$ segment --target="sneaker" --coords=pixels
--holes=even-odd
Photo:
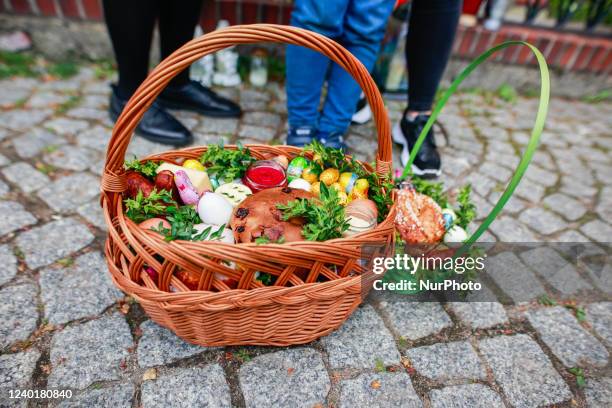
[[[339,132],[333,132],[329,133],[323,132],[317,132],[317,138],[324,146],[337,149],[341,149],[342,151],[346,151],[346,146],[343,139],[343,134]]]
[[[414,145],[421,131],[430,117],[422,114],[416,117],[412,121],[403,116],[393,129],[392,135],[393,141],[403,146],[400,158],[403,166],[407,164],[410,154],[410,150]],[[415,175],[424,176],[433,176],[438,177],[441,173],[441,164],[440,157],[435,143],[433,126],[429,131],[420,148],[412,165],[412,170]]]
[[[315,132],[315,128],[308,126],[301,126],[299,127],[290,127],[287,137],[286,144],[291,146],[302,147],[312,142],[314,138]]]
[[[357,104],[356,111],[353,115],[351,121],[353,124],[362,125],[368,122],[372,119],[372,112],[365,96],[362,94]]]

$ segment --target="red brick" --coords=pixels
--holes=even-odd
[[[14,13],[21,14],[28,14],[32,12],[28,0],[11,0],[11,2],[12,8]]]
[[[242,20],[239,24],[253,24],[258,22],[257,19],[258,10],[259,4],[251,3],[242,3]]]
[[[608,54],[602,65],[601,73],[608,74],[612,73],[612,48],[608,48]]]
[[[291,20],[291,16],[292,8],[286,5],[285,5],[283,9],[283,20],[282,18],[281,24],[284,24],[289,25]]]
[[[460,45],[457,54],[462,57],[466,57],[469,56],[469,51],[471,47],[472,42],[475,37],[475,31],[472,29],[468,29],[464,34]]]
[[[455,35],[454,44],[453,42],[452,54],[457,56],[459,48],[463,39],[463,37],[467,29],[463,26],[459,26]]]
[[[566,42],[566,47],[564,53],[560,56],[557,64],[560,68],[565,69],[571,68],[567,65],[573,64],[576,56],[575,54],[579,52],[582,44],[577,41]]]
[[[40,11],[41,15],[46,16],[57,16],[57,12],[55,4],[53,0],[37,0],[37,4],[38,8]]]
[[[92,20],[99,21],[103,19],[103,14],[102,9],[101,0],[80,0],[87,19]]]
[[[580,71],[586,68],[587,65],[595,50],[595,46],[586,43],[579,52],[577,57],[571,70],[574,71]]]
[[[236,24],[236,14],[237,16],[236,10],[237,6],[235,2],[226,1],[222,1],[220,4],[220,19],[228,20],[232,24]]]
[[[597,72],[608,51],[606,47],[600,44],[595,50],[590,59],[584,69],[591,72]]]
[[[279,6],[269,5],[264,5],[262,9],[262,23],[276,24],[278,23],[279,15]]]
[[[77,0],[58,0],[63,14],[66,17],[76,19],[80,19],[81,17],[77,3]]]
[[[493,44],[496,33],[486,30],[482,30],[478,39],[476,45],[474,49],[474,55],[479,55],[489,49]]]
[[[566,45],[567,44],[563,41],[562,37],[558,37],[552,46],[548,55],[545,55],[547,62],[550,66],[556,66],[557,60],[559,56],[563,51]]]

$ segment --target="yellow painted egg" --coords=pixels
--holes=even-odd
[[[363,179],[358,179],[355,181],[355,185],[354,188],[361,191],[366,191],[369,187],[369,183],[367,179],[365,179],[361,178]]]
[[[302,173],[301,178],[312,184],[318,180],[318,176],[314,173],[313,173],[311,168],[310,167],[306,167]]]
[[[206,170],[204,166],[197,160],[193,159],[188,159],[183,163],[182,167],[186,168],[200,171],[204,171]]]
[[[338,181],[339,177],[339,172],[337,169],[333,168],[328,168],[321,173],[319,177],[319,180],[324,182],[327,186],[329,186]]]
[[[346,205],[348,202],[348,195],[343,191],[339,191],[338,194],[339,199],[339,203],[342,205]]]
[[[318,181],[311,184],[311,193],[318,197],[320,194],[320,181],[319,183]]]

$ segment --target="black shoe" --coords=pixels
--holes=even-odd
[[[346,152],[346,146],[344,142],[344,138],[342,133],[338,132],[330,132],[330,133],[318,131],[317,134],[317,138],[320,142],[322,144],[326,147],[343,150],[341,151]]]
[[[291,146],[302,147],[309,144],[314,140],[315,134],[315,128],[308,126],[301,126],[299,127],[290,127],[287,137],[286,144]]]
[[[407,119],[405,114],[393,129],[392,135],[395,142],[403,146],[402,152],[400,157],[403,167],[407,164],[410,155],[410,151],[413,147],[419,135],[430,116],[421,114],[416,117],[412,121]],[[422,176],[439,176],[441,173],[441,164],[440,157],[435,143],[433,127],[431,127],[420,148],[412,165],[412,170],[415,175]]]
[[[193,143],[193,137],[190,131],[156,102],[154,102],[144,114],[136,129],[136,133],[140,136],[151,141],[163,144],[177,146],[184,146]],[[110,99],[109,113],[112,120],[116,121],[126,105],[127,101],[119,96],[115,85],[111,85],[112,91]]]
[[[162,92],[158,99],[159,103],[164,107],[169,109],[186,110],[193,111],[205,115],[217,117],[239,117],[241,114],[240,106],[226,98],[219,96],[214,92],[195,81],[191,81],[182,87],[175,87],[169,86]]]

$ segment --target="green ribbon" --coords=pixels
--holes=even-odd
[[[456,257],[464,254],[471,246],[488,228],[502,210],[514,192],[522,178],[534,154],[544,127],[548,109],[550,94],[550,82],[548,66],[543,55],[535,46],[523,41],[508,41],[493,47],[479,56],[465,68],[446,91],[435,107],[429,119],[420,134],[410,154],[409,160],[403,171],[401,180],[412,174],[411,168],[418,152],[427,134],[451,95],[453,95],[461,83],[482,63],[495,53],[511,46],[526,46],[533,52],[539,65],[541,82],[539,103],[535,121],[527,147],[508,185],[496,204],[478,228],[455,254]]]

